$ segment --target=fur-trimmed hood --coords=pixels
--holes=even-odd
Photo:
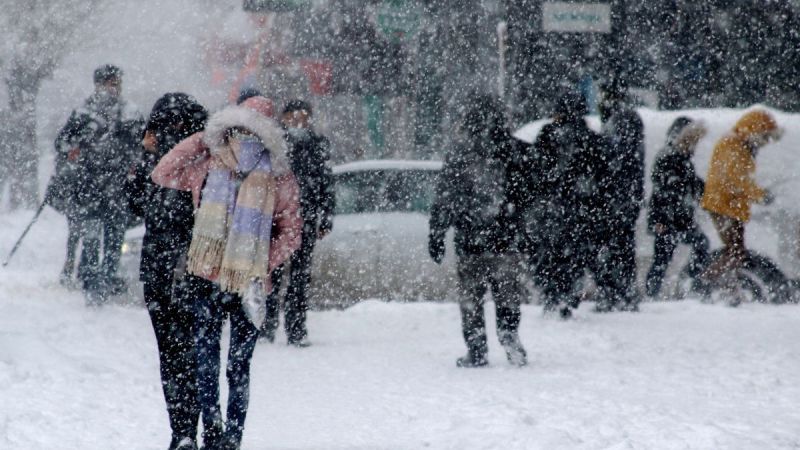
[[[283,131],[275,121],[248,107],[239,105],[225,108],[211,116],[206,127],[203,141],[208,147],[212,155],[217,154],[224,145],[224,137],[226,130],[235,127],[245,128],[258,136],[264,145],[270,152],[272,167],[275,175],[280,175],[291,171],[287,155],[288,150]]]

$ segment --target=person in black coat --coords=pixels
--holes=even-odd
[[[74,110],[56,140],[58,175],[66,175],[70,189],[63,191],[69,196],[64,201],[70,229],[68,241],[68,255],[61,279],[67,281],[72,275],[75,248],[79,239],[84,239],[78,270],[78,277],[87,293],[87,299],[90,304],[101,302],[107,295],[125,291],[125,282],[116,275],[121,254],[121,247],[130,218],[124,190],[125,180],[138,155],[145,121],[135,108],[122,98],[122,71],[118,67],[107,65],[98,68],[94,74],[95,91],[85,102],[83,106]]]
[[[601,239],[607,253],[600,278],[609,282],[600,288],[596,309],[603,313],[617,308],[625,310],[636,310],[640,299],[636,285],[636,248],[635,235],[636,225],[644,199],[644,125],[637,112],[627,105],[627,87],[622,80],[615,78],[601,88],[603,96],[600,105],[602,133],[606,141],[607,179],[602,183],[601,192],[605,198],[606,206],[601,212],[600,222],[608,223],[609,227]]]
[[[139,278],[144,286],[144,295],[155,334],[159,353],[161,378],[172,434],[170,449],[194,449],[200,410],[196,398],[194,335],[192,331],[194,320],[191,290],[195,285],[182,277],[182,267],[191,239],[193,223],[193,207],[191,193],[159,186],[150,181],[150,174],[162,156],[183,139],[203,129],[208,115],[205,109],[192,97],[183,93],[167,93],[157,100],[148,119],[141,158],[127,184],[128,197],[131,211],[145,220],[145,231],[142,246]]]
[[[571,317],[573,309],[578,307],[580,299],[578,293],[580,280],[587,269],[596,272],[596,237],[604,199],[599,191],[601,181],[607,172],[601,137],[588,127],[583,116],[587,113],[585,101],[577,92],[570,91],[563,94],[558,101],[552,122],[545,125],[540,131],[534,143],[535,161],[533,175],[538,181],[538,191],[534,194],[540,211],[538,215],[540,222],[535,228],[540,248],[533,263],[537,282],[542,290],[545,312],[558,312],[563,319]]]
[[[464,141],[447,153],[437,184],[435,197],[429,221],[429,252],[434,262],[441,263],[445,253],[445,234],[450,227],[454,227],[462,330],[468,353],[457,360],[458,367],[476,367],[486,365],[488,349],[482,296],[490,288],[495,302],[498,338],[510,363],[519,366],[527,364],[527,356],[519,338],[521,288],[519,281],[520,260],[519,245],[523,228],[521,211],[525,208],[525,182],[520,169],[525,166],[516,159],[522,144],[511,136],[505,125],[501,105],[490,96],[478,96],[471,101],[462,120]]]
[[[301,212],[304,222],[300,248],[292,255],[289,266],[289,281],[284,303],[285,319],[284,325],[289,345],[304,347],[310,345],[307,338],[306,313],[308,308],[307,291],[311,276],[312,255],[317,239],[322,239],[332,231],[333,225],[332,217],[335,209],[335,197],[332,172],[328,162],[330,158],[330,144],[327,138],[316,133],[311,126],[312,108],[306,101],[292,100],[285,107],[280,120],[286,132],[286,139],[288,143],[290,164],[300,188],[300,200]],[[266,318],[260,335],[272,343],[278,325],[279,305],[278,296],[285,267],[281,266],[274,271],[272,277],[273,292],[268,296],[266,308]]]
[[[654,260],[647,274],[646,289],[648,296],[654,297],[659,294],[665,272],[671,260],[677,244],[684,243],[691,246],[692,251],[688,268],[689,274],[694,280],[694,288],[703,293],[703,285],[699,277],[709,261],[709,241],[695,221],[695,206],[703,195],[704,183],[697,175],[691,160],[698,142],[707,132],[702,124],[685,117],[678,117],[668,130],[666,145],[657,156],[652,172],[653,190],[649,201],[648,230],[655,235]]]

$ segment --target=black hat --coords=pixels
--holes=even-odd
[[[94,72],[94,84],[100,84],[105,83],[111,80],[119,79],[123,76],[123,71],[118,67],[110,64],[106,64],[97,68]]]
[[[556,102],[554,114],[557,116],[565,116],[568,118],[576,118],[584,116],[588,113],[588,108],[584,97],[577,91],[571,89],[562,93]]]
[[[235,104],[239,105],[249,98],[257,96],[264,96],[258,89],[252,88],[243,88],[240,92]]]
[[[151,111],[146,129],[155,132],[162,132],[168,129],[182,124],[184,132],[187,136],[203,129],[208,116],[208,114],[204,107],[193,97],[184,93],[177,92],[165,94],[156,101]]]
[[[484,130],[494,130],[504,127],[505,121],[503,106],[498,99],[491,95],[483,94],[470,94],[469,99],[466,105],[465,112],[462,118],[464,127],[471,134],[475,134],[480,133]]]
[[[297,111],[306,111],[310,115],[312,115],[312,109],[310,104],[302,100],[295,99],[288,102],[284,108],[283,114],[285,114]]]
[[[628,90],[628,86],[627,81],[622,78],[618,77],[611,78],[600,86],[601,90],[606,98],[613,99],[623,99],[627,96]]]
[[[680,134],[688,125],[692,123],[692,120],[689,118],[684,116],[680,116],[673,121],[667,132],[668,136],[676,136]]]

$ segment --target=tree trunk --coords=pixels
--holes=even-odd
[[[39,154],[36,138],[36,102],[42,78],[36,71],[31,71],[17,64],[6,81],[9,94],[9,114],[7,124],[6,139],[3,147],[3,164],[6,168],[4,176],[3,184],[8,184],[9,205],[10,209],[25,208],[35,208],[39,201],[38,188],[38,176]]]

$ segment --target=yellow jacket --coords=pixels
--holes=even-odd
[[[713,151],[701,203],[701,207],[711,212],[730,217],[745,222],[750,221],[750,204],[762,201],[766,194],[765,190],[758,186],[752,178],[756,168],[754,157],[747,143],[748,137],[754,134],[774,132],[777,128],[777,124],[770,114],[762,110],[756,110],[747,113],[738,121],[732,132],[723,137],[716,145]]]

